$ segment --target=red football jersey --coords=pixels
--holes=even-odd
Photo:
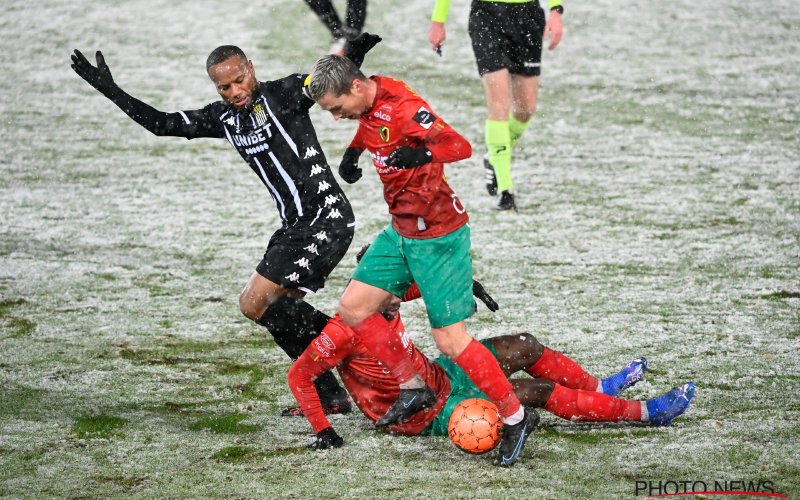
[[[471,156],[471,146],[467,140],[431,111],[431,107],[402,81],[386,77],[374,76],[370,78],[378,85],[374,104],[359,120],[359,127],[350,146],[368,151],[384,186],[384,196],[389,208],[394,229],[402,236],[419,239],[433,238],[449,234],[468,222],[466,210],[445,179],[443,163],[452,162]],[[386,159],[395,150],[403,146],[415,147],[424,146],[431,150],[433,161],[418,167],[403,169],[387,166]]]
[[[323,412],[312,381],[320,374],[335,367],[356,405],[373,422],[383,416],[399,395],[399,384],[383,365],[366,350],[353,331],[336,315],[331,319],[318,337],[314,340],[290,369],[289,378],[290,387],[316,433],[330,425]],[[409,356],[418,372],[438,396],[435,407],[419,412],[404,424],[388,427],[391,433],[406,435],[417,435],[432,421],[445,405],[450,391],[450,382],[442,368],[430,360],[412,344],[406,333],[399,314],[389,323],[393,332],[402,337]]]

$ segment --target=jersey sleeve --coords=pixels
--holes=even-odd
[[[296,73],[270,83],[276,86],[282,102],[282,107],[288,110],[301,111],[307,111],[316,103],[310,96],[308,90],[308,85],[310,81],[310,75],[305,74]]]
[[[327,371],[331,370],[350,353],[354,344],[354,333],[336,316],[330,320],[318,337],[309,345],[303,353],[293,364],[289,371],[288,378],[289,385],[292,392],[315,433],[319,432],[331,426],[323,411],[321,402],[314,386],[314,380]]]
[[[184,137],[188,139],[203,137],[210,137],[221,138],[225,136],[220,122],[214,119],[212,112],[215,105],[222,105],[222,103],[213,103],[200,110],[169,113],[158,110],[146,103],[132,96],[117,86],[108,96],[120,109],[141,126],[157,136],[173,136]]]
[[[446,22],[450,6],[451,0],[436,0],[435,2],[434,9],[431,21],[436,22],[444,23]]]
[[[427,149],[431,151],[434,161],[444,163],[453,162],[470,157],[472,153],[471,145],[466,139],[432,111],[427,102],[416,96],[403,102],[402,109],[401,123],[403,123],[403,133],[408,137],[412,137],[422,141]]]
[[[352,148],[356,148],[362,150],[366,149],[366,145],[363,140],[363,136],[362,127],[359,123],[359,126],[349,146],[348,147]]]

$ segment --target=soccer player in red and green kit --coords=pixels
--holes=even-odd
[[[310,96],[336,118],[359,119],[359,127],[339,166],[339,173],[346,182],[355,182],[361,175],[357,160],[364,150],[368,151],[384,186],[384,194],[392,219],[391,224],[377,236],[357,267],[341,299],[338,313],[368,350],[383,364],[400,383],[400,391],[396,401],[376,423],[379,428],[401,423],[436,403],[437,397],[407,356],[403,340],[393,333],[388,322],[378,311],[390,296],[403,296],[412,283],[416,282],[424,299],[436,346],[467,374],[470,378],[497,406],[505,425],[496,465],[508,467],[518,461],[528,436],[538,424],[539,417],[534,409],[522,406],[497,360],[486,347],[468,335],[464,321],[477,310],[472,294],[472,265],[470,253],[470,230],[465,208],[445,180],[443,164],[467,158],[473,153],[469,142],[433,112],[430,106],[404,82],[379,75],[368,78],[346,58],[332,55],[319,59],[312,70],[308,87]]]

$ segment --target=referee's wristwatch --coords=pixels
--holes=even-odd
[[[549,10],[552,12],[557,12],[562,15],[563,15],[564,11],[563,5],[558,5],[553,7]]]

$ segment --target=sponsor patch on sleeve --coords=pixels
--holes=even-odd
[[[413,120],[416,122],[426,130],[430,128],[436,120],[436,116],[430,111],[423,106],[419,108],[419,109],[413,117]]]
[[[331,357],[335,352],[335,345],[332,339],[323,331],[313,342],[315,349],[324,357]]]

